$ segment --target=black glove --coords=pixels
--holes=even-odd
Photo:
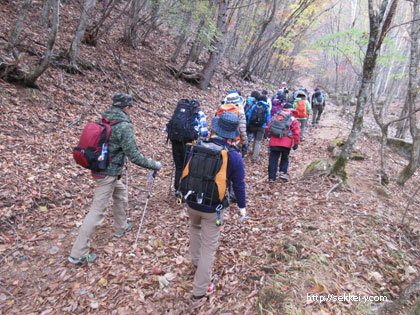
[[[298,144],[294,144],[292,148],[294,149],[292,150],[296,150],[298,148]]]

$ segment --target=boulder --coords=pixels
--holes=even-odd
[[[313,175],[317,175],[324,174],[328,173],[331,168],[332,164],[329,160],[325,158],[320,158],[322,159],[317,159],[310,163],[306,168],[304,172],[304,176]]]

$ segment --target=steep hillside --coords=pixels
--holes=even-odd
[[[234,87],[247,96],[254,89],[260,90],[265,86],[260,82],[251,84],[237,79],[226,80],[223,75],[226,63],[216,75],[207,94],[184,81],[173,79],[165,66],[174,46],[174,40],[164,30],[151,35],[148,47],[129,48],[120,44],[117,32],[94,47],[82,46],[82,57],[94,66],[80,75],[69,74],[58,68],[49,69],[39,80],[39,89],[30,89],[0,81],[0,165],[2,181],[0,185],[0,314],[101,313],[110,314],[186,314],[190,306],[193,275],[188,255],[188,217],[183,206],[176,205],[170,183],[172,162],[170,144],[166,143],[165,125],[179,98],[195,98],[200,101],[209,122],[224,95]],[[346,137],[351,127],[350,117],[339,117],[340,107],[328,101],[326,114],[318,128],[310,128],[307,140],[291,155],[290,182],[269,184],[267,176],[268,150],[264,140],[260,163],[252,163],[249,157],[245,157],[248,219],[239,225],[234,205],[227,214],[214,270],[217,291],[194,313],[237,313],[252,314],[270,312],[280,314],[365,314],[371,303],[343,301],[319,303],[307,300],[307,294],[381,296],[396,299],[403,288],[417,274],[420,263],[418,202],[411,205],[408,217],[411,223],[409,229],[400,224],[408,199],[420,182],[419,172],[403,189],[391,181],[388,191],[379,186],[375,172],[379,164],[379,145],[371,139],[362,136],[358,144],[366,160],[349,162],[350,188],[339,187],[336,180],[321,176],[303,177],[304,168],[314,159],[329,156],[328,143],[337,136]],[[66,262],[79,227],[90,206],[95,186],[88,172],[75,165],[71,153],[85,124],[98,118],[101,112],[109,107],[112,96],[131,88],[137,105],[132,116],[138,146],[144,155],[162,161],[163,167],[156,178],[135,257],[129,255],[136,237],[134,232],[119,240],[113,239],[112,214],[108,215],[92,239],[92,250],[100,256],[93,264],[77,268]],[[147,171],[129,163],[128,174],[129,198],[129,215],[137,231],[150,184],[147,180]],[[1,35],[6,38],[16,17],[15,7],[2,1],[0,12]],[[63,12],[63,34],[58,47],[67,49],[77,12]],[[389,153],[390,174],[393,179],[406,161],[394,154]],[[313,90],[313,82],[307,82],[308,89]],[[163,285],[161,275],[170,281]]]

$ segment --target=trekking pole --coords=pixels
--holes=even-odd
[[[168,194],[169,195],[171,194],[171,190],[173,177],[175,167],[175,163],[173,160],[172,167],[170,180]]]
[[[128,203],[128,168],[126,163],[125,176],[126,174],[126,195],[127,205]],[[132,219],[130,217],[130,211],[128,206],[127,209],[127,220],[128,220]]]
[[[130,256],[135,256],[134,251],[135,251],[137,247],[138,239],[143,223],[146,212],[149,199],[150,199],[151,193],[153,187],[155,176],[156,178],[157,171],[155,170],[156,171],[151,171],[148,177],[148,181],[150,181],[151,178],[151,183],[147,197],[143,212],[141,220],[137,233],[135,242],[132,250],[130,254]]]

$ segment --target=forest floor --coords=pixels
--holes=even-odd
[[[148,46],[131,49],[99,41],[98,47],[82,46],[82,55],[94,64],[94,69],[75,76],[56,68],[49,69],[39,80],[39,89],[29,89],[0,81],[0,167],[2,181],[0,185],[0,314],[52,314],[75,313],[126,314],[182,314],[189,313],[193,278],[188,252],[188,219],[184,205],[178,206],[170,189],[171,167],[171,147],[166,142],[165,126],[179,98],[199,99],[209,122],[224,95],[235,87],[248,96],[252,90],[271,89],[261,82],[251,83],[235,78],[225,80],[228,64],[222,64],[214,78],[212,88],[206,93],[183,81],[173,79],[165,67],[173,48],[170,41],[153,41],[154,33]],[[292,314],[365,314],[374,302],[329,300],[321,303],[307,299],[308,294],[371,297],[385,296],[391,300],[397,298],[402,289],[419,273],[420,259],[419,239],[420,225],[418,197],[411,206],[404,226],[401,222],[409,197],[420,183],[419,172],[402,188],[392,180],[387,190],[380,186],[376,172],[379,166],[379,143],[361,134],[357,145],[366,158],[359,161],[349,161],[347,168],[350,187],[338,186],[335,179],[323,176],[303,177],[304,169],[316,158],[329,157],[328,144],[337,136],[346,138],[351,127],[351,115],[341,116],[342,107],[327,100],[327,108],[318,128],[309,127],[308,137],[291,156],[288,182],[267,183],[268,142],[264,141],[259,163],[252,163],[249,156],[245,157],[248,218],[240,225],[234,205],[226,212],[220,246],[213,271],[216,290],[194,313],[254,314],[261,313]],[[99,256],[94,263],[78,267],[67,262],[71,247],[92,200],[94,183],[88,172],[75,165],[71,152],[85,124],[97,118],[107,108],[114,93],[125,91],[128,83],[136,92],[137,108],[131,116],[140,152],[164,163],[156,179],[135,256],[130,256],[148,192],[147,170],[128,164],[129,214],[135,228],[122,239],[113,238],[111,210],[92,238],[91,250]],[[387,152],[389,178],[394,179],[407,162],[393,152]],[[0,29],[10,30],[13,19],[4,17],[11,12],[5,4],[0,12]],[[58,47],[67,47],[71,32],[59,38]],[[315,86],[308,81],[306,86],[312,91]],[[373,124],[366,124],[365,129],[374,129]]]

